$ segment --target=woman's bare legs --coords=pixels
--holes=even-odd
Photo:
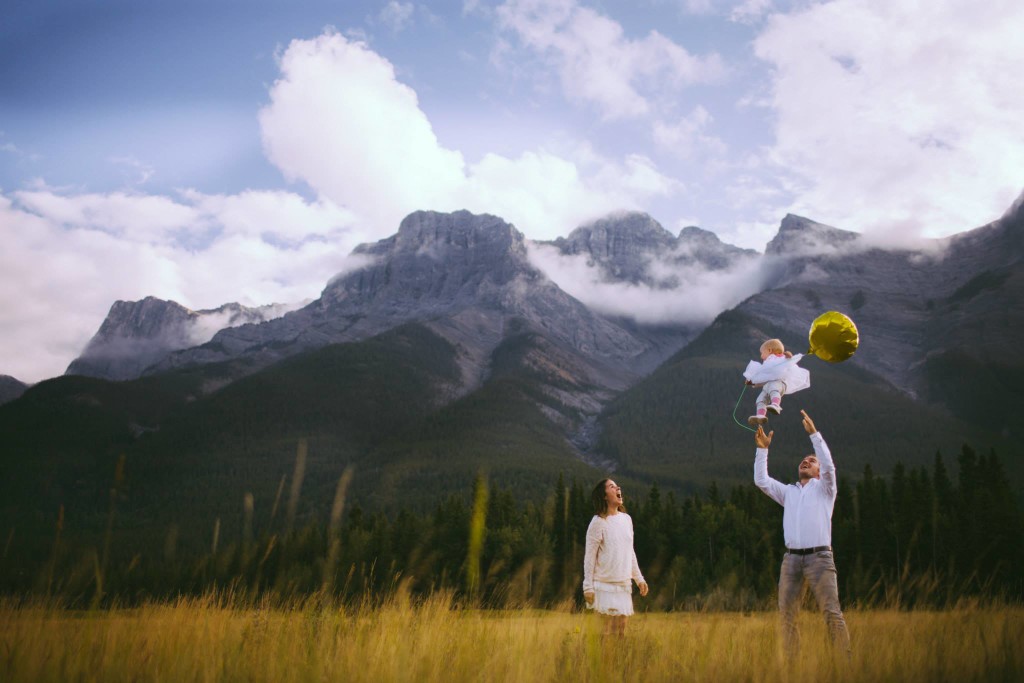
[[[623,636],[625,633],[628,616],[622,615],[615,615],[613,616],[606,616],[604,620],[604,635],[610,635]]]

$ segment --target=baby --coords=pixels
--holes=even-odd
[[[743,373],[747,384],[763,388],[756,400],[756,413],[748,418],[748,424],[755,426],[761,425],[767,422],[767,414],[769,410],[777,415],[781,413],[781,399],[784,394],[795,392],[810,386],[809,372],[797,365],[803,354],[794,355],[787,351],[779,339],[769,339],[760,346],[762,364],[751,360]]]

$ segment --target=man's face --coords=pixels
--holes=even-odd
[[[818,460],[815,455],[807,455],[801,462],[798,467],[798,475],[801,481],[807,480],[820,477],[820,469]]]

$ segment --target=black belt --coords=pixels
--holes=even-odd
[[[813,548],[793,549],[787,548],[786,552],[789,554],[800,555],[807,555],[819,552],[831,552],[831,546],[818,546]]]

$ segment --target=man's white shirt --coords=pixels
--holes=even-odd
[[[820,433],[816,431],[810,438],[819,463],[820,479],[810,479],[804,486],[798,483],[784,484],[770,477],[767,469],[768,448],[757,448],[754,466],[754,483],[765,493],[784,507],[783,528],[786,548],[799,549],[831,545],[831,518],[837,494],[835,467],[829,450]]]

